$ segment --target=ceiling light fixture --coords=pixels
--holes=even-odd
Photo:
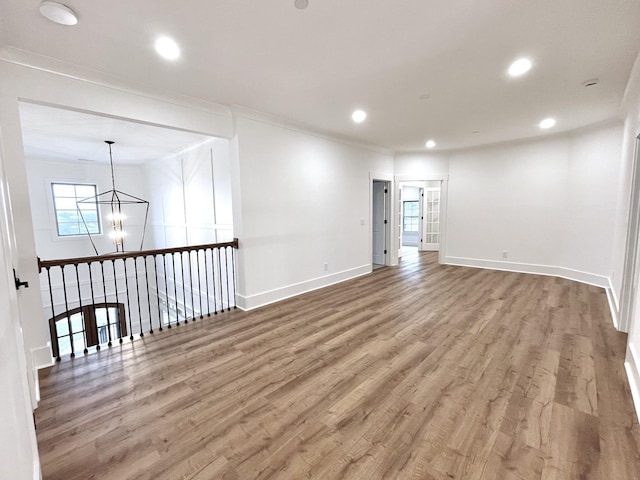
[[[298,9],[305,9],[307,8],[309,4],[308,0],[295,0],[294,3],[295,7]]]
[[[39,8],[40,13],[46,18],[51,21],[58,24],[68,26],[76,25],[78,22],[77,16],[72,9],[64,5],[54,1],[50,1],[46,0],[41,2]]]
[[[551,128],[556,125],[556,120],[553,118],[546,118],[539,123],[539,128],[543,129],[547,129]]]
[[[436,146],[436,142],[433,140],[428,140],[425,145],[426,147],[430,149],[435,147]]]
[[[357,110],[353,112],[352,116],[352,120],[356,123],[361,123],[366,119],[367,115],[365,111],[361,110]]]
[[[520,58],[511,64],[508,70],[508,74],[512,77],[517,77],[522,75],[528,72],[532,68],[532,63],[529,59],[525,58]]]
[[[78,211],[82,220],[96,255],[100,255],[96,246],[93,238],[87,226],[87,221],[84,216],[86,212],[83,206],[88,205],[94,206],[99,205],[106,205],[110,213],[107,216],[111,225],[111,232],[108,234],[116,248],[116,253],[125,253],[125,247],[124,243],[128,233],[124,230],[124,221],[127,217],[125,214],[125,209],[134,214],[133,210],[138,210],[138,214],[134,216],[140,222],[142,214],[144,217],[144,221],[142,225],[142,232],[139,250],[142,250],[147,223],[149,208],[149,202],[145,200],[123,192],[116,189],[113,162],[112,149],[113,141],[109,140],[104,140],[109,147],[109,154],[112,184],[112,189],[108,191],[95,196],[82,199],[76,202]],[[136,205],[143,207],[142,212],[137,208],[133,209],[131,208]]]
[[[180,55],[180,49],[175,41],[168,37],[161,37],[156,40],[155,45],[156,52],[161,56],[169,60],[176,60]]]

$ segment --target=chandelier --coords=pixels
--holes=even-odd
[[[116,142],[108,140],[104,140],[109,149],[110,167],[112,185],[112,189],[94,196],[81,199],[76,202],[78,211],[90,240],[96,255],[100,255],[83,213],[81,206],[89,204],[99,206],[104,206],[108,212],[107,217],[110,223],[110,230],[109,235],[115,247],[115,253],[125,253],[125,240],[129,236],[129,232],[125,228],[125,220],[129,220],[140,219],[144,214],[144,220],[142,226],[142,231],[138,251],[142,250],[147,223],[149,207],[149,202],[137,197],[123,192],[116,189],[113,164],[112,145]],[[134,207],[136,211],[131,208]]]

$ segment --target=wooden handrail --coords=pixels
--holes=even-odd
[[[237,249],[239,245],[238,239],[234,237],[234,241],[219,243],[167,248],[162,249],[146,250],[134,252],[127,252],[104,255],[52,260],[41,260],[38,256],[39,273],[44,268],[48,268],[56,266],[75,265],[86,263],[101,262],[121,259],[147,257],[150,256],[177,253],[188,251],[201,250],[231,247]]]

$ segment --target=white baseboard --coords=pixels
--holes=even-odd
[[[34,409],[40,403],[40,391],[38,370],[44,368],[54,365],[54,361],[49,343],[48,341],[47,345],[31,349],[32,362],[35,400]]]
[[[609,278],[605,276],[563,267],[534,264],[499,261],[447,256],[445,258],[445,264],[497,270],[552,276],[564,278],[604,288],[608,288],[610,284]]]
[[[617,297],[616,293],[610,278],[609,279],[609,284],[606,289],[607,297],[612,318],[616,330],[621,331],[620,326],[620,310],[619,301]]]
[[[640,371],[638,366],[638,362],[640,359],[634,350],[635,350],[631,344],[628,344],[625,362],[625,369],[627,373],[630,388],[638,420],[640,421]]]
[[[447,256],[444,260],[445,264],[452,265],[506,271],[521,273],[534,274],[558,277],[596,286],[604,288],[606,293],[613,324],[617,331],[619,328],[619,303],[610,278],[605,276],[582,271],[563,267],[534,264],[499,261]]]
[[[329,275],[289,285],[276,289],[248,296],[236,294],[237,307],[245,311],[252,310],[270,304],[298,295],[322,288],[367,274],[371,272],[372,268],[371,264],[367,264],[361,266],[339,272]]]
[[[49,344],[43,346],[34,348],[31,349],[32,358],[34,369],[37,370],[48,367],[52,366],[54,363],[50,346]]]
[[[42,480],[41,469],[38,455],[36,453],[36,457],[33,462],[33,479],[36,480]]]

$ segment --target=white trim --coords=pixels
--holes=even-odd
[[[371,263],[339,272],[286,286],[248,296],[236,294],[236,303],[238,308],[244,311],[248,311],[306,293],[362,276],[373,272]]]
[[[447,256],[444,260],[444,264],[488,269],[540,275],[553,276],[567,279],[604,288],[608,288],[609,284],[609,278],[604,276],[564,267],[522,263],[508,262]]]
[[[638,357],[632,344],[629,344],[627,348],[626,358],[624,363],[635,408],[637,417],[640,421],[640,371],[638,367]]]
[[[619,308],[620,313],[619,318],[621,330],[627,332],[630,330],[631,323],[634,317],[634,313],[636,298],[638,267],[638,250],[640,227],[640,213],[637,211],[640,204],[640,166],[638,161],[640,142],[640,135],[634,138],[634,149],[631,167],[631,189],[628,201],[627,228],[623,265],[620,303]]]
[[[608,285],[606,288],[607,297],[612,318],[616,330],[620,331],[620,306],[619,301],[614,288],[610,277],[607,279],[609,280]]]
[[[239,105],[234,104],[230,107],[234,120],[234,130],[236,130],[235,121],[238,117],[282,128],[334,142],[367,150],[373,152],[391,156],[394,154],[393,150],[377,145],[353,140],[349,138],[321,131],[309,126],[280,118],[274,115],[263,112]]]
[[[449,173],[433,173],[431,174],[400,174],[394,176],[394,187],[396,190],[400,188],[400,183],[410,182],[441,181],[440,191],[440,242],[438,252],[438,261],[441,265],[446,263],[446,252],[448,208],[448,187]],[[399,228],[396,224],[393,228]],[[394,222],[397,216],[394,215]]]
[[[33,479],[36,480],[42,480],[40,463],[38,454],[37,456],[36,454],[33,460]]]
[[[441,264],[445,263],[447,248],[448,217],[448,175],[447,178],[441,181],[440,202],[440,211],[439,215],[440,221],[440,240],[438,256],[438,262]]]
[[[35,399],[35,406],[39,405],[41,397],[40,392],[39,379],[38,370],[50,367],[55,363],[50,346],[50,341],[44,346],[38,347],[30,349],[33,368],[34,383],[33,387]],[[40,466],[38,462],[37,468],[39,473]]]
[[[385,241],[387,253],[385,256],[385,266],[392,266],[398,265],[398,249],[397,240],[395,234],[397,227],[395,219],[396,189],[392,173],[388,173],[369,171],[369,212],[368,221],[364,224],[369,226],[368,258],[372,260],[373,250],[373,236],[372,232],[373,220],[373,182],[378,181],[385,182],[388,196],[385,206],[385,216],[387,220],[385,227]]]
[[[53,359],[51,349],[49,344],[42,346],[31,349],[32,360],[33,362],[34,368],[37,372],[37,370],[49,367],[53,365]]]
[[[227,119],[231,117],[229,107],[224,105],[209,101],[201,98],[182,95],[169,94],[165,91],[150,88],[146,85],[137,84],[103,72],[86,68],[70,63],[10,46],[1,46],[0,51],[0,61],[15,65],[56,75],[121,92],[186,108],[203,112]],[[229,131],[223,138],[231,138],[233,132]]]
[[[566,131],[550,132],[543,130],[537,131],[533,134],[529,136],[519,138],[502,140],[494,140],[487,143],[478,143],[449,148],[443,147],[429,153],[444,155],[472,150],[483,149],[488,149],[499,146],[503,146],[516,145],[520,143],[543,140],[550,138],[556,138],[564,136],[573,136],[592,129],[597,129],[611,125],[621,125],[623,122],[619,114],[614,116]],[[420,154],[425,155],[425,149],[398,150],[394,153],[397,155],[403,155]]]

